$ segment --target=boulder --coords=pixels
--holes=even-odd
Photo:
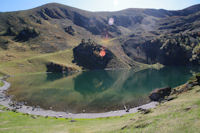
[[[153,91],[152,91],[149,97],[152,101],[160,101],[164,99],[166,97],[164,96],[169,96],[172,90],[172,88],[170,87],[167,87],[163,88],[157,89]]]
[[[198,85],[200,85],[200,75],[196,75],[196,80],[197,78]]]
[[[71,27],[73,26],[69,26],[64,28],[65,32],[73,36],[75,35],[75,30]]]
[[[110,69],[119,68],[123,68],[127,67],[128,68],[125,64],[118,59],[116,55],[107,48],[98,44],[93,41],[92,42],[89,38],[88,42],[85,42],[84,38],[81,43],[76,47],[73,50],[74,60],[73,62],[80,66],[81,66],[85,69],[91,70],[100,69]]]

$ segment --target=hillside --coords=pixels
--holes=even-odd
[[[135,68],[147,66],[144,64],[151,64],[160,63],[166,65],[185,65],[192,64],[199,65],[200,51],[199,35],[200,23],[200,5],[196,5],[179,11],[173,11],[150,9],[129,9],[113,12],[90,12],[67,6],[55,3],[51,3],[32,9],[23,11],[0,13],[0,71],[6,73],[16,73],[5,69],[12,69],[15,71],[10,65],[5,65],[11,62],[21,62],[21,68],[26,68],[31,65],[33,66],[33,62],[25,63],[24,61],[30,58],[46,55],[47,58],[49,52],[50,53],[58,54],[57,52],[65,50],[70,50],[79,45],[82,39],[91,39],[98,44],[107,48],[122,62],[125,64],[126,68],[134,67]],[[68,58],[67,54],[65,54],[61,57],[59,56],[53,63],[58,60],[63,60],[55,63],[67,66],[74,66],[80,69],[80,66],[72,62],[74,57],[72,52],[72,57]],[[53,62],[45,58],[40,65],[44,67],[46,66],[42,64]],[[41,69],[30,72],[45,71],[45,69]],[[168,61],[173,57],[175,57],[172,61]],[[26,70],[18,72],[29,72]],[[62,59],[65,57],[66,61]]]

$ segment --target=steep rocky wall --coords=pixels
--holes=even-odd
[[[96,44],[93,42],[85,42],[81,41],[83,42],[78,46],[73,49],[74,58],[74,62],[78,63],[77,64],[77,65],[82,66],[86,69],[101,69],[118,68],[124,68],[124,63],[119,60],[109,49],[105,48],[100,45]],[[102,52],[103,54],[100,53]]]

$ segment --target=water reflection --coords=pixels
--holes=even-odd
[[[148,95],[153,89],[163,87],[169,86],[174,87],[184,83],[191,77],[193,72],[198,72],[200,68],[196,67],[166,67],[159,70],[151,69],[135,72],[132,70],[126,70],[106,71],[102,70],[94,71],[83,72],[76,74],[72,75],[58,74],[55,73],[51,74],[44,74],[15,77],[10,78],[9,81],[12,85],[11,89],[9,89],[9,94],[14,95],[13,100],[22,101],[26,101],[29,106],[38,105],[44,109],[48,109],[50,108],[57,111],[64,111],[73,113],[88,112],[102,112],[114,110],[122,109],[124,105],[132,107],[140,105],[148,102]]]

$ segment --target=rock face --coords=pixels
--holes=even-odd
[[[71,27],[73,26],[69,26],[65,28],[64,27],[65,32],[73,36],[75,35],[75,30]]]
[[[185,84],[175,88],[175,90],[174,88],[172,94],[182,94],[180,93],[185,92],[192,89],[192,87],[199,85],[200,85],[200,74],[196,74],[195,76],[190,79],[188,83]]]
[[[47,72],[64,73],[69,73],[74,72],[77,70],[71,67],[67,67],[59,64],[51,63],[53,62],[49,63],[46,65],[47,69]]]
[[[74,62],[78,63],[76,64],[83,67],[86,69],[92,69],[90,70],[98,69],[115,68],[123,68],[124,66],[124,65],[111,51],[104,47],[95,43],[96,42],[91,42],[91,40],[90,40],[87,42],[86,43],[83,39],[81,43],[81,44],[73,49],[74,58]]]
[[[159,101],[163,100],[165,96],[169,96],[172,90],[171,87],[165,87],[167,88],[163,88],[157,89],[151,92],[150,96],[148,97],[153,101]]]
[[[192,32],[194,33],[180,34],[174,34],[166,35],[154,38],[149,38],[145,37],[141,39],[141,37],[139,36],[132,37],[132,39],[129,39],[124,43],[123,48],[125,53],[131,58],[136,61],[148,64],[154,64],[158,62],[161,64],[168,65],[185,65],[192,64],[196,65],[200,64],[200,45],[199,47],[200,41],[199,42],[200,37],[200,33],[198,32]]]
[[[196,78],[199,85],[200,85],[200,75],[196,75]]]

